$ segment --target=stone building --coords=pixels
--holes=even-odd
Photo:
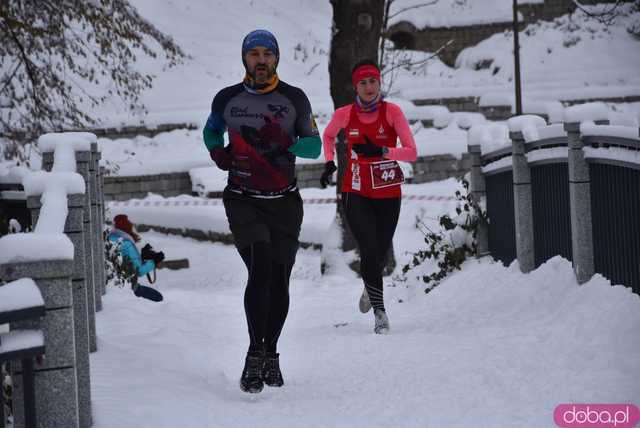
[[[458,55],[464,48],[474,46],[491,35],[512,29],[512,20],[502,22],[497,22],[473,25],[442,27],[434,27],[416,28],[410,21],[400,21],[389,27],[385,36],[394,43],[396,48],[431,52],[435,52],[441,47],[451,41],[439,54],[440,59],[449,66],[453,66]],[[544,1],[520,4],[518,8],[523,20],[523,25],[542,20],[552,20],[571,11],[573,0],[542,0]],[[581,0],[581,4],[587,4],[611,2],[616,0]]]

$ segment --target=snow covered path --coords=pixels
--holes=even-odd
[[[159,271],[158,285],[166,300],[158,305],[135,298],[129,290],[110,288],[98,317],[99,351],[91,356],[95,427],[314,427],[535,427],[554,426],[552,416],[556,404],[572,402],[640,402],[640,341],[636,340],[640,325],[640,299],[622,287],[611,287],[600,277],[579,288],[573,279],[569,262],[556,258],[529,275],[485,261],[467,263],[466,268],[426,296],[418,287],[385,287],[392,334],[383,337],[372,333],[373,317],[356,312],[361,287],[357,279],[343,276],[320,277],[320,253],[309,250],[300,251],[293,275],[291,309],[279,348],[286,385],[281,389],[268,388],[256,396],[241,393],[238,382],[248,341],[242,304],[245,270],[233,247],[149,233],[143,237],[172,258],[189,257],[192,267],[187,271]]]

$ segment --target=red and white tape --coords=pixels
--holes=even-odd
[[[172,207],[215,206],[223,204],[222,199],[202,199],[198,200],[172,200],[168,201],[164,200],[152,201],[112,201],[108,203],[110,207],[116,208],[119,207]],[[414,195],[403,195],[401,199],[409,201],[430,201],[447,202],[456,201],[456,197],[446,196]],[[303,204],[330,204],[336,202],[336,198],[309,198],[303,200]]]

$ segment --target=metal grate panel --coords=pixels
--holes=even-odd
[[[612,284],[622,284],[632,288],[635,293],[640,294],[640,170],[605,164],[590,163],[592,214],[595,270],[611,280]]]
[[[539,266],[547,260],[558,255],[572,261],[571,222],[569,189],[568,163],[551,163],[531,166],[532,198],[533,223],[534,239],[535,267]]]
[[[508,171],[485,176],[486,190],[487,213],[489,218],[489,225],[488,229],[489,241],[489,250],[494,258],[501,261],[504,265],[509,265],[516,257],[515,224],[513,184],[513,175],[512,171]]]

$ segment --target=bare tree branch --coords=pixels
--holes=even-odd
[[[391,68],[385,69],[386,70],[382,73],[384,77],[387,73],[390,73],[399,68],[405,68],[418,67],[425,64],[436,57],[447,47],[455,41],[455,39],[451,39],[438,48],[433,54],[428,57],[421,60],[412,62],[410,61],[401,62],[391,65]]]
[[[179,64],[186,56],[171,37],[162,33],[148,21],[141,17],[128,0],[103,0],[90,2],[83,0],[39,0],[35,1],[0,1],[0,62],[3,66],[3,73],[0,77],[0,98],[11,100],[10,106],[4,106],[0,112],[0,138],[12,139],[12,144],[22,144],[32,141],[44,132],[72,128],[76,129],[96,123],[94,108],[110,100],[113,93],[131,112],[145,108],[140,102],[141,93],[151,86],[153,77],[136,70],[137,56],[157,57],[160,53],[167,61],[169,67]],[[103,89],[110,85],[108,92]]]
[[[613,23],[618,15],[619,17],[618,8],[626,2],[622,0],[618,0],[609,8],[605,7],[603,11],[598,13],[590,11],[583,5],[577,0],[573,0],[571,7],[571,13],[577,9],[581,11],[588,16],[595,19],[601,23],[608,26],[613,24]]]
[[[416,9],[436,4],[439,0],[433,0],[430,2],[403,8],[389,16],[388,19],[391,19],[401,14],[410,10]]]

